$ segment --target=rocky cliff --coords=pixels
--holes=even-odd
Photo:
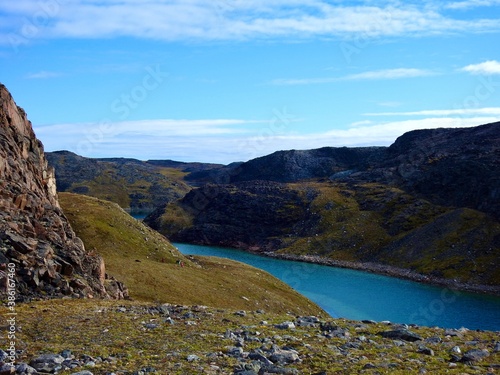
[[[6,299],[9,294],[19,300],[37,298],[70,296],[77,297],[106,297],[123,298],[127,293],[123,285],[115,280],[106,278],[105,266],[101,257],[86,250],[83,243],[74,233],[58,203],[54,170],[48,167],[42,143],[37,139],[24,110],[17,106],[7,88],[0,83],[0,299]]]
[[[377,182],[400,188],[411,194],[440,205],[473,208],[500,218],[500,122],[469,128],[419,130],[408,132],[400,137],[389,147],[337,148],[329,147],[313,150],[299,150],[281,151],[236,165],[232,168],[222,167],[196,174],[198,178],[204,177],[207,182],[222,183],[261,180],[281,182],[294,182],[310,179],[326,178],[335,181],[356,183],[361,182]]]

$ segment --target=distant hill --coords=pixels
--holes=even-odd
[[[300,150],[280,151],[236,165],[232,168],[228,166],[213,169],[205,175],[206,181],[216,183],[230,183],[257,180],[284,182],[294,182],[320,178],[353,183],[362,182],[375,182],[397,187],[417,196],[441,205],[473,208],[500,218],[500,122],[469,128],[462,128],[419,130],[408,132],[400,137],[389,147],[336,148],[328,147],[312,150]]]
[[[222,172],[230,183],[206,185],[189,193],[177,202],[172,202],[152,213],[146,220],[149,225],[177,241],[236,247],[258,252],[271,252],[277,254],[313,255],[336,260],[355,262],[371,262],[412,270],[428,276],[475,284],[500,285],[500,277],[496,271],[500,266],[500,122],[471,128],[424,130],[406,133],[388,148],[327,148],[305,151],[282,151],[238,165],[231,172],[224,168],[211,171],[212,176]]]
[[[163,166],[137,160],[121,158],[99,159],[86,158],[67,151],[47,152],[48,163],[55,169],[57,178],[57,190],[63,192],[71,192],[88,195],[112,201],[118,204],[123,208],[133,212],[150,212],[160,205],[181,198],[191,189],[183,180],[185,173],[180,169],[168,166]]]

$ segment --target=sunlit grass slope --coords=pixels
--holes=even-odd
[[[252,310],[259,309],[275,312],[291,312],[303,314],[318,314],[321,309],[282,282],[265,272],[238,262],[217,258],[196,257],[186,258],[164,237],[130,216],[117,205],[113,203],[86,196],[60,192],[59,197],[61,205],[76,233],[82,239],[89,250],[94,250],[104,258],[107,272],[126,284],[132,298],[137,300],[186,304],[201,304],[214,307]],[[179,260],[184,266],[178,265]]]

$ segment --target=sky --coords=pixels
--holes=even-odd
[[[18,0],[0,2],[0,82],[7,86],[19,106],[25,109],[46,151],[68,150],[87,157],[129,157],[143,160],[160,159],[222,163],[247,160],[281,150],[325,147],[389,146],[400,135],[414,129],[475,126],[500,120],[500,0],[413,1],[369,0],[210,0]]]

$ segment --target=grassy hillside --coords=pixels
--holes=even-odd
[[[83,194],[115,202],[125,209],[135,212],[150,212],[156,207],[184,196],[191,188],[182,180],[187,173],[173,167],[150,164],[139,160],[119,158],[111,159],[91,159],[82,157],[67,151],[47,153],[49,164],[55,168],[56,174],[58,191]]]
[[[84,242],[87,249],[96,251],[104,258],[107,272],[126,284],[132,298],[144,301],[152,301],[182,304],[200,304],[223,308],[244,309],[262,309],[267,311],[312,314],[320,312],[318,307],[277,279],[265,272],[238,262],[215,258],[198,257],[186,258],[162,236],[129,215],[113,203],[86,196],[68,193],[59,193],[59,199],[62,207],[76,233]],[[184,267],[179,266],[178,261],[183,261]]]

